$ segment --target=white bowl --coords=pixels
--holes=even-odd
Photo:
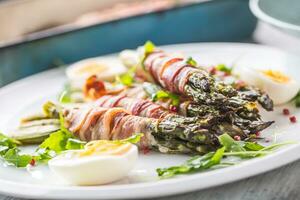
[[[254,15],[263,21],[286,32],[297,36],[300,37],[300,1],[298,0],[250,0],[250,8]]]

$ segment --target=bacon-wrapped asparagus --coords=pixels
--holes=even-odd
[[[254,104],[249,103],[245,109],[244,107],[232,110],[228,110],[228,108],[224,107],[216,108],[216,107],[203,104],[198,104],[192,101],[185,100],[179,103],[179,105],[175,108],[178,114],[189,117],[199,117],[206,120],[208,122],[218,122],[225,121],[235,125],[243,130],[246,134],[255,133],[260,131],[266,128],[272,124],[272,122],[265,122],[261,120],[258,110]],[[130,87],[125,87],[121,90],[119,87],[115,88],[110,85],[106,92],[107,94],[116,93],[111,91],[119,91],[118,97],[101,97],[105,92],[101,94],[90,97],[90,98],[95,99],[100,98],[100,101],[106,101],[98,105],[108,107],[114,107],[116,106],[123,107],[131,112],[136,115],[142,114],[140,115],[147,117],[152,117],[156,118],[159,114],[165,113],[166,115],[168,109],[174,111],[171,99],[162,99],[155,102],[155,104],[151,103],[148,101],[142,101],[139,99],[151,99],[151,96],[155,95],[157,92],[162,90],[161,88],[153,84],[146,82],[142,84],[134,84]],[[153,109],[157,111],[150,115],[149,112],[136,113],[136,109],[140,107],[135,108],[135,110],[130,102],[135,102],[139,105],[150,106],[145,111]],[[91,77],[88,81],[91,85],[98,85],[95,83],[91,83],[99,81],[95,77]],[[85,91],[89,90],[86,87]],[[117,100],[121,98],[120,102]],[[85,92],[88,94],[90,92]]]
[[[239,129],[235,130],[229,126],[225,123],[215,128],[215,132],[213,133],[207,129],[200,126],[197,118],[188,118],[181,116],[171,114],[159,119],[149,118],[136,116],[129,114],[129,112],[122,109],[132,120],[132,124],[135,120],[135,127],[139,127],[140,120],[149,122],[151,130],[155,132],[157,136],[164,138],[166,142],[170,139],[171,140],[182,140],[188,142],[189,145],[201,144],[210,145],[215,145],[214,143],[217,141],[216,136],[223,133],[222,130],[227,130],[229,134],[233,136],[238,135],[245,139],[243,132],[239,132],[238,133]],[[94,117],[99,117],[98,112],[105,110],[104,115],[107,110],[106,118],[102,118],[100,115],[101,119],[112,119],[115,117],[112,112],[111,108],[106,108],[100,107],[94,103],[91,104],[85,104],[78,107],[71,106],[70,108],[65,107],[64,110],[65,110],[64,115],[68,123],[67,125],[73,133],[78,136],[83,140],[88,140],[95,139],[90,132],[86,134],[86,131],[91,129],[95,124],[95,119],[99,119]],[[58,111],[57,106],[50,102],[49,102],[44,105],[44,110],[48,117],[53,118],[58,118]],[[94,130],[100,132],[94,134],[100,134],[104,131],[103,126],[100,126],[103,128]],[[73,124],[77,127],[78,128],[73,129]],[[85,126],[82,124],[88,120]],[[102,125],[105,121],[101,121]]]
[[[141,142],[141,146],[153,147],[162,152],[191,153],[195,152],[202,153],[206,150],[213,148],[215,138],[213,135],[209,134],[203,129],[198,130],[194,125],[187,121],[177,121],[170,116],[163,119],[157,119],[141,117],[132,115],[122,108],[105,108],[97,106],[89,106],[91,105],[78,108],[64,109],[63,113],[65,117],[66,126],[71,132],[82,140],[88,141],[93,140],[104,139],[108,140],[123,139],[128,137],[135,133],[144,133],[144,136]],[[197,137],[198,142],[200,137],[205,143],[200,143],[193,140]]]
[[[132,84],[130,87],[124,86],[120,87],[119,85],[113,85],[109,83],[98,80],[96,76],[91,76],[86,82],[84,89],[84,94],[86,99],[94,101],[106,95],[110,95],[110,94],[138,99],[145,99],[153,101],[153,96],[155,96],[158,92],[163,91],[160,87],[154,84],[148,82]],[[200,105],[193,102],[185,98],[178,98],[178,105],[172,105],[172,99],[168,98],[163,98],[161,99],[156,99],[154,103],[158,105],[169,111],[176,112],[181,115],[189,117],[193,117],[195,116],[200,117],[204,119],[212,119],[218,116],[221,116],[221,114],[225,114],[228,110],[224,110],[216,109],[212,106],[209,106],[204,104]],[[107,87],[99,87],[96,85],[105,86]],[[103,88],[100,90],[96,89],[98,88]]]
[[[192,98],[196,102],[202,104],[213,105],[221,107],[233,107],[235,108],[243,106],[248,103],[248,101],[254,101],[258,100],[261,105],[267,110],[273,110],[273,105],[272,101],[266,94],[253,95],[247,95],[246,93],[242,93],[238,91],[231,86],[223,83],[222,81],[218,81],[205,70],[195,66],[182,56],[168,54],[152,46],[150,51],[146,49],[142,54],[141,58],[141,62],[138,66],[137,71],[138,76],[141,76],[148,81],[157,83],[167,90],[176,93]],[[124,60],[124,55],[121,54]],[[248,98],[251,96],[251,100]]]

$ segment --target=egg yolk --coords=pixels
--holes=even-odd
[[[274,81],[280,83],[286,83],[290,81],[290,78],[281,72],[280,71],[270,70],[263,70],[262,73],[269,78]]]
[[[124,143],[111,141],[101,140],[97,140],[99,141],[93,141],[86,144],[84,150],[79,153],[79,157],[82,157],[96,155],[122,155],[129,151],[131,147],[132,144],[128,143]]]
[[[95,63],[90,63],[86,65],[85,65],[82,67],[77,69],[76,72],[78,74],[96,74],[100,72],[105,71],[107,68],[107,66],[103,64]]]
[[[256,103],[252,102],[250,102],[245,105],[245,106],[247,109],[251,111],[252,110],[257,109],[257,107]]]

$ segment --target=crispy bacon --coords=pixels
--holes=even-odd
[[[111,85],[111,84],[103,82],[102,80],[98,79],[96,75],[92,75],[87,79],[83,89],[83,93],[85,98],[89,100],[95,100],[105,95],[113,95],[118,94],[124,90],[127,88],[125,87],[111,89],[107,89],[105,84]]]

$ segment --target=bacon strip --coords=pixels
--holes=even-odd
[[[131,98],[129,97],[118,95],[120,96],[114,96],[106,95],[108,96],[103,96],[98,99],[95,104],[106,108],[120,107],[123,108],[132,114],[135,115],[143,117],[155,118],[157,119],[162,118],[170,114],[171,114],[171,112],[163,107],[152,102],[147,100]]]
[[[104,108],[92,105],[87,106],[89,107],[83,107],[79,109],[75,108],[71,109],[66,109],[64,113],[66,122],[66,126],[74,135],[78,137],[82,140],[87,141],[103,139],[110,140],[114,140],[127,138],[136,133],[144,133],[141,143],[146,146],[150,147],[153,141],[153,137],[149,128],[149,124],[156,124],[158,119],[153,119],[130,115],[127,111],[121,108]],[[76,129],[69,129],[75,125],[72,124],[76,124]]]
[[[184,87],[186,84],[191,73],[195,72],[200,71],[196,69],[191,65],[186,63],[183,58],[178,57],[170,55],[161,51],[159,53],[157,52],[150,53],[144,60],[145,69],[152,75],[152,78],[164,88],[172,92],[183,94],[185,94]]]

